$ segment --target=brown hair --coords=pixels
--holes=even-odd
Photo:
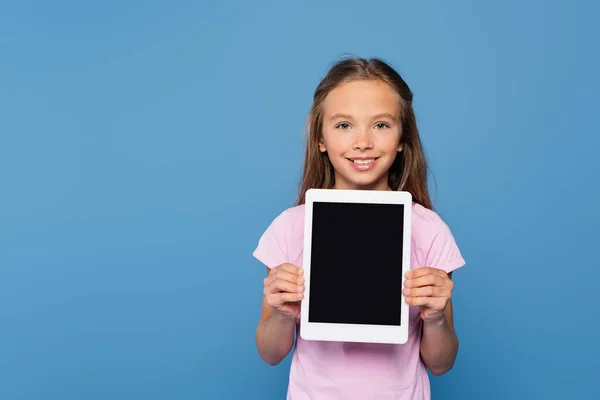
[[[388,178],[390,189],[410,192],[415,202],[429,209],[433,209],[429,194],[427,183],[427,165],[418,130],[412,103],[413,95],[409,87],[399,74],[387,63],[379,59],[349,58],[337,62],[331,68],[315,90],[313,101],[308,117],[306,130],[307,136],[303,173],[296,205],[304,204],[306,191],[312,188],[324,188],[329,189],[333,187],[335,178],[333,166],[326,153],[322,153],[319,149],[319,142],[322,136],[323,106],[326,96],[334,89],[340,85],[353,80],[368,80],[377,79],[389,85],[399,96],[400,102],[402,131],[400,140],[403,145],[402,151],[398,153],[395,160],[389,170]]]

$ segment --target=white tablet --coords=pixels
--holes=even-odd
[[[408,334],[409,308],[402,293],[406,273],[410,268],[411,222],[412,198],[409,192],[358,190],[311,189],[306,192],[303,265],[305,281],[305,296],[301,304],[300,335],[305,340],[404,344],[407,340]]]

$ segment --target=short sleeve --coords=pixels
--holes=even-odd
[[[287,225],[286,220],[286,213],[284,212],[276,217],[268,227],[259,240],[257,247],[253,253],[253,256],[264,264],[270,269],[284,263],[288,262],[288,252],[285,233]]]
[[[439,226],[438,232],[434,237],[427,255],[425,265],[431,267],[441,269],[448,273],[466,264],[458,247],[454,237],[446,223],[440,218],[438,222]]]

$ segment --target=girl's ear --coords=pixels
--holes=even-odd
[[[325,147],[323,139],[321,139],[323,138],[319,139],[319,148],[320,152],[326,152],[326,147]]]
[[[396,151],[401,152],[403,149],[403,145],[401,142],[398,147],[398,150]]]

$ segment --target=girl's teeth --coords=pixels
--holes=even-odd
[[[353,160],[354,163],[362,164],[366,164],[370,163],[374,161],[374,159],[371,159],[367,160]]]

